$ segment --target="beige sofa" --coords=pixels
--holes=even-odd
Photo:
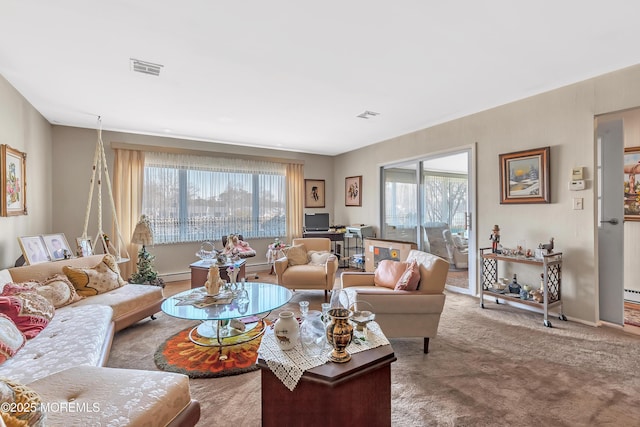
[[[445,260],[432,254],[416,250],[411,250],[406,261],[416,260],[419,266],[420,280],[416,291],[395,290],[375,285],[374,280],[375,272],[343,272],[341,279],[342,288],[348,291],[356,301],[364,301],[370,304],[376,316],[375,320],[387,337],[424,337],[424,353],[428,353],[429,339],[436,336],[440,317],[444,307],[445,298],[444,289],[449,268],[449,263]]]
[[[86,298],[67,306],[56,309],[53,319],[38,335],[31,339],[12,357],[0,365],[0,376],[27,386],[39,394],[43,402],[57,408],[65,406],[83,410],[51,411],[47,412],[47,425],[110,426],[194,426],[200,418],[200,403],[191,399],[188,376],[164,372],[105,368],[114,333],[159,311],[163,298],[161,288],[155,286],[128,284],[114,290]],[[102,259],[102,255],[11,268],[0,272],[0,288],[9,280],[17,283],[31,281],[42,281],[56,274],[61,274],[63,265],[84,268],[96,266]]]
[[[301,265],[291,265],[286,256],[275,261],[274,265],[277,278],[278,284],[292,290],[301,289],[315,289],[324,290],[326,301],[328,292],[333,289],[339,262],[335,255],[330,255],[324,264],[317,264],[309,263]],[[292,246],[303,245],[306,251],[331,252],[331,240],[327,238],[298,238],[292,240]]]

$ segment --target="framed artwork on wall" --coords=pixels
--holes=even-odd
[[[640,192],[640,183],[637,182],[637,175],[640,174],[640,147],[626,147],[624,150],[624,160],[623,164],[624,174],[624,221],[640,221],[640,204],[639,200]]]
[[[27,215],[26,200],[26,154],[12,148],[5,144],[0,147],[1,165],[1,183],[2,203],[0,207],[0,213],[2,216]]]
[[[64,234],[60,233],[61,234],[57,234],[43,235],[42,237],[49,255],[52,261],[73,258],[74,256]]]
[[[501,191],[500,204],[550,203],[550,180],[549,176],[550,154],[550,147],[535,149],[510,153],[499,154]]]
[[[345,178],[345,206],[362,206],[362,176],[353,176]]]
[[[325,208],[325,180],[305,179],[305,208]]]
[[[30,265],[51,261],[51,259],[46,249],[44,241],[41,236],[26,236],[24,237],[19,237],[18,240],[24,257],[27,264]]]

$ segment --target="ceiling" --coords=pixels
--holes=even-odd
[[[488,0],[431,1],[329,0],[314,3],[294,0],[248,1],[89,0],[0,0],[0,72],[50,123],[95,129],[101,116],[103,129],[329,155],[335,155],[615,70],[640,63],[640,24],[640,2],[615,0],[604,2],[591,0],[540,0],[536,1]],[[135,73],[130,70],[130,57],[162,65],[160,76]],[[356,117],[367,110],[381,114],[365,119]]]

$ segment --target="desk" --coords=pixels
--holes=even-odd
[[[207,279],[208,272],[211,265],[218,265],[221,279],[229,281],[229,279],[226,268],[232,264],[220,264],[201,261],[190,264],[191,276],[191,289],[204,286]],[[237,277],[238,282],[245,277],[245,268],[246,260],[242,259],[234,263],[239,266],[239,271]]]
[[[325,232],[303,232],[303,238],[329,238],[332,243],[332,248],[333,253],[337,255],[339,260],[339,265],[342,267],[348,266],[348,259],[345,255],[344,250],[344,232],[337,232],[327,231]]]

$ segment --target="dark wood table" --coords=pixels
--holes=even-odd
[[[305,372],[292,392],[274,375],[264,360],[258,359],[257,364],[261,370],[262,388],[262,426],[282,426],[297,425],[326,427],[347,425],[358,426],[391,426],[391,364],[396,358],[391,345],[386,345],[369,350],[353,354],[351,361],[343,364],[329,362]]]
[[[206,282],[209,269],[212,264],[204,261],[198,261],[190,264],[191,276],[191,289],[204,286],[205,282]],[[240,264],[237,279],[239,281],[245,277],[245,268],[246,260],[242,259],[234,262],[236,265]],[[224,280],[229,280],[226,268],[232,264],[214,264],[219,267],[220,277]]]

